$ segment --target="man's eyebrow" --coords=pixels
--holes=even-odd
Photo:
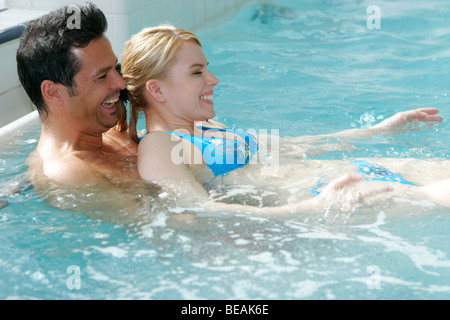
[[[92,77],[96,77],[116,67],[114,66],[117,64],[118,60],[116,60],[116,64],[113,66],[108,66],[99,70],[92,75]]]
[[[96,77],[102,74],[107,72],[108,71],[112,69],[112,67],[110,66],[108,67],[104,67],[106,68],[101,69],[93,74],[92,77]]]

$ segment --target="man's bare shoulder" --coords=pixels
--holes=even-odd
[[[29,173],[33,178],[34,182],[40,183],[38,182],[44,178],[50,179],[58,183],[75,185],[86,184],[96,181],[99,177],[95,170],[87,163],[76,156],[70,155],[52,159],[47,159],[44,161],[38,152],[33,152],[28,159]]]
[[[46,175],[55,180],[61,183],[72,184],[84,184],[88,183],[93,182],[98,179],[96,171],[84,161],[74,156],[66,156],[61,159],[57,161],[53,161],[47,165],[44,166],[44,171]]]

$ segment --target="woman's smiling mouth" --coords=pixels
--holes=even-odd
[[[212,104],[213,102],[213,93],[210,93],[200,96],[200,99],[208,103]]]

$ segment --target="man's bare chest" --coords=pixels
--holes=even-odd
[[[95,159],[92,163],[93,169],[100,174],[108,178],[139,178],[139,174],[137,168],[137,158],[135,155],[131,156],[125,156],[121,154],[109,153],[103,153]]]

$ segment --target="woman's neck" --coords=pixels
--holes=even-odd
[[[191,134],[194,134],[195,128],[195,122],[189,121],[185,119],[175,116],[167,114],[162,114],[156,111],[145,112],[146,122],[146,128],[147,132],[161,131],[168,132],[178,131],[182,130],[187,131]]]

